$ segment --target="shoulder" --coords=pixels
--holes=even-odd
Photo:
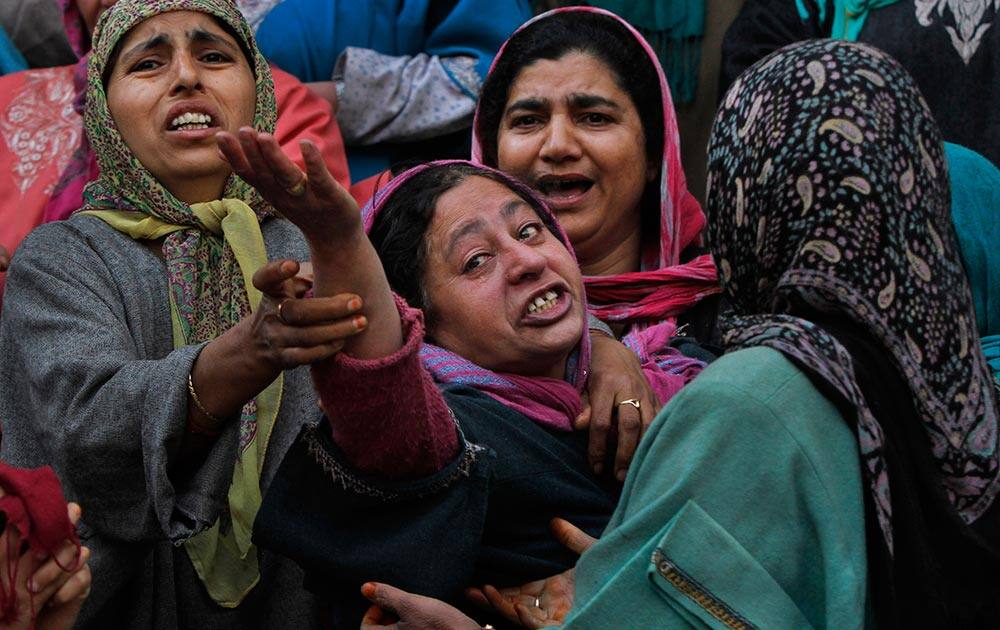
[[[774,407],[791,399],[803,398],[812,401],[819,399],[826,400],[813,385],[808,376],[779,351],[765,347],[755,347],[724,354],[711,364],[691,383],[682,392],[687,397],[699,397],[710,396],[718,400],[734,400],[745,401],[748,406]]]
[[[735,456],[741,453],[752,459],[761,456],[761,444],[767,444],[772,453],[783,451],[790,456],[806,458],[818,472],[831,466],[857,468],[857,443],[849,419],[845,420],[836,406],[815,387],[809,377],[781,353],[771,348],[755,347],[726,354],[713,363],[665,407],[660,418],[666,432],[689,437],[694,443],[711,450],[725,449]]]
[[[116,231],[97,218],[83,215],[75,215],[68,220],[46,223],[34,229],[22,242],[16,252],[12,267],[16,264],[22,266],[28,263],[53,263],[53,256],[58,260],[93,257],[102,248],[116,241],[131,240]]]

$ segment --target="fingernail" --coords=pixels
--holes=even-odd
[[[627,470],[623,469],[622,469],[618,471],[616,476],[619,482],[624,482],[626,478],[627,474]]]
[[[356,316],[353,321],[354,325],[357,330],[363,330],[367,325],[367,318],[364,316]]]
[[[347,305],[350,310],[355,311],[360,309],[362,305],[361,299],[356,297],[349,300]]]
[[[603,471],[603,464],[601,463],[595,463],[593,467],[595,474],[600,475]]]
[[[27,589],[30,593],[34,594],[38,592],[39,588],[36,580],[33,576],[27,583]]]

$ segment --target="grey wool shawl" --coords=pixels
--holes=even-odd
[[[199,467],[181,479],[176,478],[175,465],[188,416],[187,376],[204,343],[173,349],[165,264],[149,249],[92,217],[78,215],[65,222],[47,224],[34,231],[17,250],[8,276],[0,327],[0,418],[3,424],[2,459],[16,466],[52,465],[63,482],[67,498],[82,505],[81,539],[92,551],[93,587],[77,626],[87,628],[315,628],[315,602],[303,588],[301,570],[289,560],[260,551],[261,582],[239,607],[227,610],[212,603],[181,544],[213,523],[224,509],[238,447],[238,422],[229,424]],[[260,479],[265,492],[280,462],[304,423],[319,416],[307,367],[285,372],[285,391]],[[269,258],[307,259],[308,251],[300,232],[284,219],[270,219],[261,224]]]

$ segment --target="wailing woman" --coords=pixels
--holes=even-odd
[[[583,282],[566,238],[542,202],[527,187],[500,172],[463,161],[433,163],[406,171],[381,192],[362,214],[319,164],[309,164],[304,176],[273,141],[245,129],[237,137],[221,134],[221,145],[236,173],[256,186],[302,230],[314,251],[315,295],[356,294],[363,302],[367,329],[345,341],[344,351],[312,368],[326,417],[315,427],[304,430],[269,489],[254,529],[258,543],[302,563],[311,589],[326,595],[338,625],[356,624],[364,610],[357,588],[374,574],[402,581],[431,595],[461,602],[464,587],[485,581],[511,586],[570,568],[574,557],[549,535],[550,518],[567,513],[594,536],[604,528],[619,491],[613,478],[594,476],[587,459],[587,435],[572,431],[590,364]],[[308,182],[304,198],[291,200],[284,190],[295,181]],[[672,350],[676,364],[697,372],[702,364]],[[672,378],[682,382],[691,375],[680,369]]]
[[[658,349],[673,346],[706,361],[713,359],[712,344],[717,342],[715,324],[720,292],[714,267],[701,242],[705,220],[702,209],[688,189],[681,163],[677,120],[669,88],[656,55],[641,34],[615,14],[597,8],[573,7],[546,12],[522,26],[499,51],[482,90],[474,126],[473,160],[508,172],[538,191],[564,227],[580,262],[592,314],[609,324],[615,336],[632,349],[649,348],[639,360],[671,368]],[[609,409],[627,394],[624,390],[618,400],[594,399],[591,430],[599,435],[608,430]],[[659,403],[665,403],[676,391],[662,392]]]
[[[295,262],[311,255],[296,226],[283,219],[219,157],[215,133],[250,126],[273,140],[275,105],[271,75],[241,15],[228,0],[121,0],[103,14],[96,28],[87,78],[86,132],[100,167],[100,178],[86,187],[84,206],[68,220],[42,226],[25,241],[11,265],[0,335],[0,417],[4,418],[2,458],[18,466],[51,465],[63,481],[67,497],[84,505],[80,535],[92,552],[93,587],[77,625],[98,628],[307,628],[316,626],[313,598],[302,588],[302,573],[293,563],[256,548],[249,537],[263,491],[303,421],[316,413],[316,398],[306,370],[294,368],[334,354],[347,334],[364,327],[346,298],[281,302],[302,292]],[[305,142],[301,150],[318,160],[316,147]]]
[[[642,442],[609,527],[577,564],[566,628],[640,627],[703,628],[987,627],[997,620],[1000,459],[997,400],[977,336],[973,308],[949,214],[949,188],[940,133],[912,78],[891,58],[869,46],[822,40],[785,48],[752,67],[730,88],[715,122],[709,151],[708,238],[734,316],[724,320],[726,352],[666,406]],[[471,630],[479,625],[436,603],[381,585],[366,585],[363,591],[385,611],[395,611],[403,622]],[[547,612],[568,598],[514,589],[507,594],[524,618],[553,625]],[[373,611],[365,628],[387,625],[380,611]]]

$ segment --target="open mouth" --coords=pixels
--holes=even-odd
[[[528,315],[536,315],[544,313],[555,307],[560,303],[560,299],[565,293],[564,287],[552,287],[539,294],[529,301],[526,311]]]
[[[211,116],[207,114],[198,112],[188,112],[175,117],[168,126],[168,130],[173,131],[187,131],[208,129],[214,126],[213,120]]]
[[[593,180],[582,176],[571,175],[569,176],[561,176],[547,175],[538,179],[536,187],[545,196],[553,199],[572,198],[585,194],[594,184]]]

